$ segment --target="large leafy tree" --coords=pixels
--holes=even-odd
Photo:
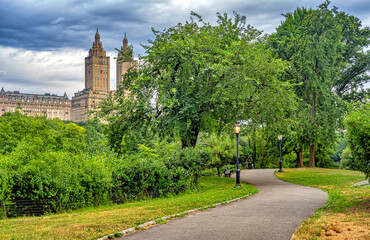
[[[265,47],[265,39],[260,36],[261,32],[246,24],[245,17],[234,13],[234,20],[225,15],[217,14],[218,18],[216,27],[206,22],[198,15],[192,12],[191,21],[177,25],[161,32],[154,31],[155,39],[149,41],[149,45],[145,47],[147,55],[141,58],[138,71],[132,71],[125,75],[121,87],[112,98],[108,99],[102,104],[100,114],[109,124],[112,133],[109,137],[111,146],[118,152],[126,151],[124,145],[130,140],[139,138],[138,129],[150,129],[161,134],[180,136],[182,147],[195,146],[199,132],[204,131],[221,133],[227,125],[238,120],[258,117],[260,122],[269,123],[276,122],[278,117],[283,118],[286,114],[286,110],[295,105],[289,84],[280,82],[276,76],[284,71],[286,66],[282,60],[272,57],[271,51]]]
[[[370,43],[370,31],[369,27],[360,28],[362,25],[360,20],[356,17],[349,15],[344,12],[338,12],[336,8],[333,9],[337,24],[341,27],[342,45],[342,57],[343,67],[341,68],[337,78],[335,78],[332,85],[333,91],[345,101],[360,101],[364,102],[368,99],[369,89],[364,88],[364,86],[370,79],[369,73],[370,67],[370,52],[368,49],[365,53],[364,49],[369,47]]]
[[[297,84],[295,90],[301,100],[297,112],[292,119],[296,122],[291,126],[294,133],[294,139],[291,143],[299,158],[302,154],[303,146],[308,146],[310,150],[309,166],[314,167],[316,163],[315,158],[316,147],[321,146],[320,152],[325,153],[330,147],[334,145],[336,136],[335,132],[339,125],[343,112],[343,97],[349,97],[349,89],[359,89],[366,80],[366,70],[370,64],[366,61],[367,55],[361,49],[369,44],[369,28],[360,29],[361,23],[358,19],[342,12],[338,12],[336,8],[329,9],[330,2],[326,1],[316,9],[299,8],[292,13],[284,14],[285,20],[278,28],[276,34],[272,35],[271,40],[272,47],[281,58],[290,62],[291,66],[286,72],[286,79],[294,79]],[[302,164],[302,158],[297,162]]]

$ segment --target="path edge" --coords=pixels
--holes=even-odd
[[[161,224],[161,221],[164,221],[172,219],[178,217],[183,217],[191,213],[207,210],[207,209],[229,204],[240,200],[245,199],[251,195],[248,194],[241,197],[226,201],[214,204],[209,205],[194,209],[171,215],[167,216],[151,221],[132,227],[116,233],[113,233],[98,239],[96,240],[103,240],[108,239],[109,236],[116,234],[122,234],[122,236],[121,237],[137,230],[140,230],[144,228],[152,225]]]

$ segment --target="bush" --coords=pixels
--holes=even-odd
[[[190,184],[189,181],[189,176],[184,168],[174,166],[170,168],[167,167],[163,161],[160,161],[154,158],[143,158],[139,155],[134,155],[127,158],[121,158],[120,160],[115,166],[113,170],[113,195],[117,200],[124,201],[128,199],[131,199],[147,197],[158,197],[169,193],[176,194],[188,188]]]
[[[236,156],[236,145],[234,141],[227,135],[226,134],[222,134],[221,136],[212,135],[203,139],[205,147],[208,149],[210,156],[208,165],[211,167],[215,167],[217,168],[218,176],[221,176],[221,172],[224,165],[232,161]],[[242,151],[240,151],[240,154],[242,154]]]
[[[348,143],[350,147],[351,153],[358,168],[360,170],[365,173],[367,180],[370,176],[370,114],[370,102],[365,104],[361,104],[354,106],[351,112],[347,116],[344,121],[345,126],[347,130],[346,136]]]
[[[0,163],[0,167],[5,170],[6,174],[11,177],[11,181],[7,186],[9,190],[6,195],[1,199],[20,200],[37,200],[48,206],[47,210],[54,212],[69,209],[74,209],[85,206],[98,205],[102,203],[110,202],[110,191],[112,184],[110,164],[107,158],[103,155],[98,157],[84,154],[79,154],[61,151],[57,152],[48,151],[37,154],[30,154],[32,151],[32,146],[21,145],[13,153],[7,156],[2,156]]]

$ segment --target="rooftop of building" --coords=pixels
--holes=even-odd
[[[69,100],[69,99],[66,93],[62,96],[57,96],[59,95],[49,93],[41,94],[26,93],[22,93],[18,91],[5,91],[3,87],[0,92],[0,97],[13,98],[20,99],[24,98],[25,99],[30,99],[32,102],[34,98],[35,99],[62,100]]]

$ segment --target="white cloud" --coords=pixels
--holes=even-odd
[[[7,75],[0,75],[0,80],[5,90],[17,90],[23,92],[28,92],[37,93],[51,92],[59,95],[67,92],[69,96],[76,91],[83,88],[84,80],[84,58],[87,52],[80,49],[60,49],[56,51],[31,51],[22,49],[7,47],[0,47],[0,66],[7,70]]]
[[[61,95],[66,91],[70,98],[78,91],[84,89],[84,59],[88,54],[87,50],[67,48],[54,51],[32,51],[23,49],[7,47],[0,47],[0,65],[4,69],[8,70],[0,70],[0,87],[4,87],[5,91],[18,91],[26,93],[52,93]],[[116,62],[114,58],[118,53],[113,52],[107,52],[107,56],[110,56],[110,75],[111,89],[115,89],[116,75]]]
[[[55,25],[64,21],[66,19],[62,18],[58,18],[56,19],[51,21],[50,23],[54,25]]]

